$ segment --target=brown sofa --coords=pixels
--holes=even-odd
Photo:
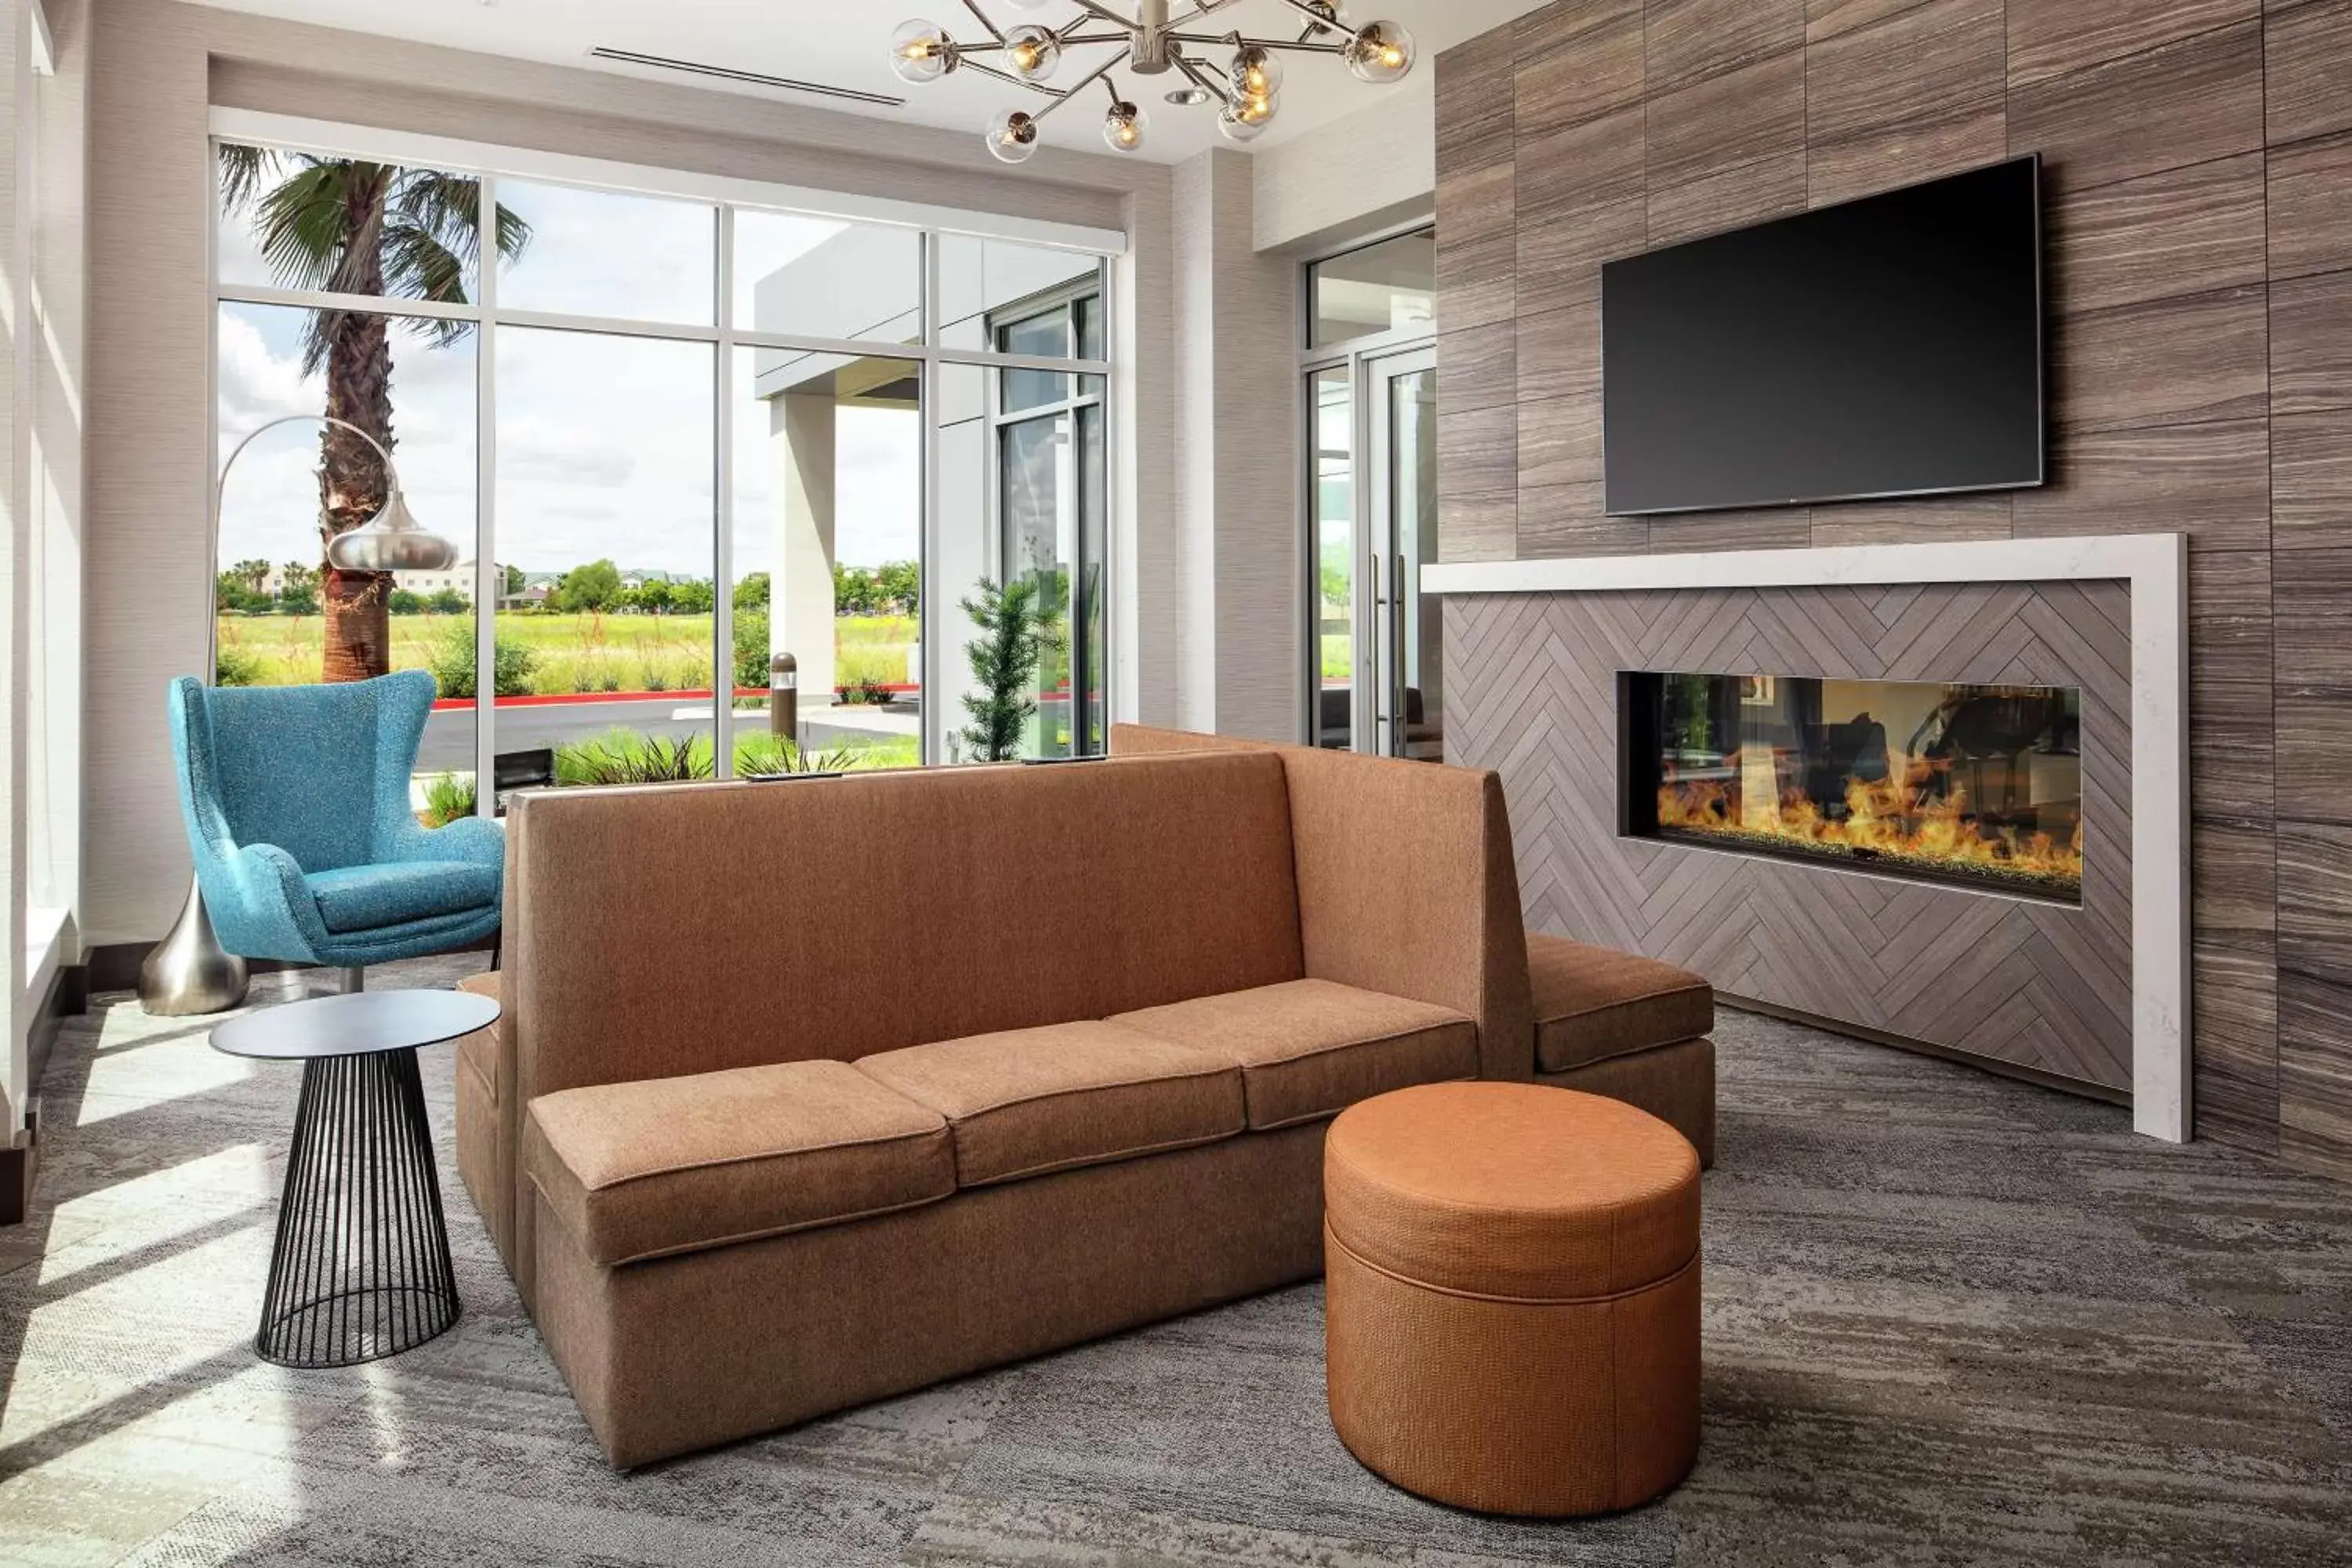
[[[503,995],[502,1023],[458,1047],[459,1170],[595,1434],[614,1465],[638,1465],[1318,1274],[1324,1122],[1352,1101],[1412,1082],[1532,1075],[1535,1037],[1507,825],[1492,774],[1303,751],[1134,757],[1066,767],[980,769],[520,795],[509,818],[507,970],[468,984]]]
[[[1601,952],[1582,963],[1530,964],[1499,781],[1489,773],[1120,727],[1103,763],[520,795],[509,817],[507,970],[466,983],[505,1002],[499,1026],[458,1042],[459,1172],[607,1457],[632,1467],[1304,1279],[1320,1272],[1322,1131],[1347,1104],[1407,1084],[1474,1078],[1568,1082],[1635,1102],[1711,1142],[1713,1055],[1686,985]]]

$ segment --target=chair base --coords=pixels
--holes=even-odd
[[[185,903],[170,933],[150,952],[140,966],[137,991],[143,1012],[154,1016],[197,1016],[223,1012],[244,1005],[251,980],[247,961],[223,949],[204,905],[200,886],[193,879]]]

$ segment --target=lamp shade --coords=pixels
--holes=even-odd
[[[431,571],[446,569],[456,564],[458,552],[454,542],[425,530],[413,518],[401,489],[394,487],[381,511],[367,523],[333,537],[325,547],[328,564],[339,570],[356,572]]]

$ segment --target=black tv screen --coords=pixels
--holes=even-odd
[[[2039,158],[2028,157],[1612,262],[1601,268],[1606,511],[1636,514],[2032,486],[2044,479]]]

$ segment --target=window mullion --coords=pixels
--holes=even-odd
[[[734,667],[732,632],[735,406],[731,398],[735,351],[731,332],[733,319],[733,205],[723,203],[718,205],[716,277],[718,337],[715,349],[714,384],[715,484],[712,662],[714,776],[722,780],[734,776]]]
[[[492,174],[478,175],[478,221],[481,241],[477,247],[478,324],[476,331],[477,374],[476,442],[477,460],[476,578],[476,790],[478,816],[496,815],[497,612],[504,589],[503,573],[497,563],[496,490],[497,458],[495,325],[498,263],[497,185]]]

